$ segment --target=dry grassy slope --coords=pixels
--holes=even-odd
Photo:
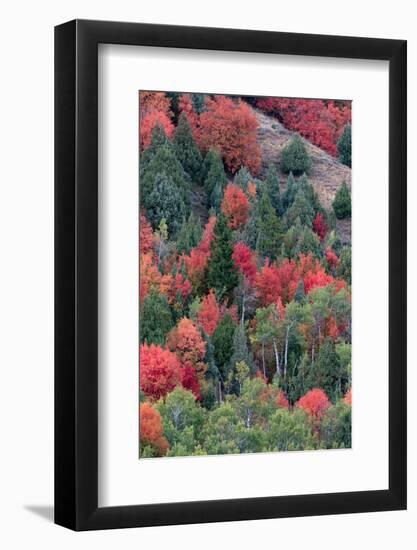
[[[312,167],[308,177],[318,194],[323,207],[330,209],[336,192],[344,180],[351,189],[351,169],[341,163],[336,159],[309,142],[305,141],[308,152],[312,159]],[[279,166],[282,149],[292,137],[294,133],[288,130],[274,118],[257,111],[256,112],[259,121],[258,138],[262,154],[261,176],[265,175],[269,163],[273,163]],[[350,220],[338,221],[338,229],[343,242],[350,243],[351,238],[350,231]],[[285,186],[287,177],[281,174],[281,185]]]

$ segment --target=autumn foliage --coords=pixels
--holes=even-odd
[[[224,192],[224,197],[221,206],[222,211],[228,219],[229,225],[232,229],[239,229],[247,223],[249,211],[249,200],[243,191],[239,186],[232,184],[228,184]]]
[[[141,443],[145,445],[149,445],[153,447],[159,456],[165,455],[169,447],[169,445],[163,434],[163,429],[161,416],[159,412],[148,403],[146,402],[140,405],[140,433]]]
[[[156,400],[170,392],[181,382],[181,364],[176,354],[155,344],[147,345],[145,342],[140,349],[140,385],[143,392],[150,398]]]
[[[260,167],[260,150],[257,140],[258,121],[251,108],[243,101],[239,99],[235,100],[226,96],[218,95],[206,100],[206,110],[200,116],[200,147],[207,152],[210,148],[217,149],[221,154],[228,169],[234,174],[242,166],[246,166],[252,174],[257,174]]]
[[[300,398],[296,404],[297,407],[305,411],[312,419],[316,420],[320,420],[330,405],[330,402],[326,394],[322,389],[318,388],[314,388],[306,393],[303,397]]]
[[[204,376],[207,366],[204,362],[206,348],[206,344],[201,335],[198,329],[191,320],[187,318],[182,318],[177,325],[168,335],[167,342],[169,349],[175,352],[182,366],[187,367],[192,367],[200,377]]]
[[[239,271],[250,284],[253,284],[256,278],[257,270],[257,266],[256,255],[244,242],[238,241],[234,246],[232,258],[233,258],[235,265]]]
[[[214,292],[213,290],[209,290],[211,291],[203,298],[200,309],[198,313],[198,323],[209,336],[212,336],[217,326],[221,316],[221,311]]]

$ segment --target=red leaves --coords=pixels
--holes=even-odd
[[[151,445],[157,452],[159,456],[165,455],[169,447],[167,440],[163,436],[163,431],[162,420],[159,412],[146,402],[140,405],[140,437],[141,443]]]
[[[289,98],[262,98],[257,101],[257,107],[266,112],[277,116],[287,128],[298,132],[305,138],[334,156],[337,156],[337,142],[345,124],[351,122],[351,107],[350,102],[338,102],[337,106],[333,101]]]
[[[228,219],[229,225],[233,229],[239,229],[247,223],[249,212],[249,200],[243,191],[239,186],[232,184],[228,184],[225,190],[223,200],[221,206],[221,210]]]
[[[262,306],[267,306],[272,303],[277,303],[279,299],[285,304],[292,300],[296,292],[300,275],[300,271],[295,261],[286,259],[279,266],[272,264],[271,266],[267,260],[264,266],[257,275],[255,284],[260,302]]]
[[[314,288],[319,287],[323,287],[334,282],[334,278],[330,275],[326,274],[325,270],[321,265],[319,269],[318,267],[315,271],[309,271],[305,274],[304,278],[304,282],[305,292],[307,294]]]
[[[314,388],[306,393],[303,397],[300,398],[295,406],[303,410],[314,420],[320,420],[330,405],[330,402],[326,394],[322,389],[318,388]]]
[[[139,246],[141,254],[145,254],[151,252],[153,247],[153,235],[152,228],[144,213],[141,210],[140,214],[139,231],[140,229],[139,240]]]
[[[210,255],[210,246],[213,236],[214,228],[216,221],[216,216],[211,216],[206,224],[201,242],[196,248],[192,249],[189,256],[184,256],[183,259],[187,269],[187,273],[194,286],[196,286],[202,281],[204,274]]]
[[[140,387],[147,397],[151,399],[156,400],[170,392],[180,383],[181,377],[181,365],[175,353],[154,344],[148,346],[145,342],[140,349]]]
[[[319,237],[321,242],[322,241],[323,241],[327,233],[328,229],[326,224],[324,220],[323,214],[319,211],[313,221],[313,230]]]
[[[175,352],[183,367],[191,366],[197,373],[199,377],[203,376],[208,366],[204,362],[206,347],[206,343],[203,339],[200,333],[192,321],[185,317],[180,320],[178,324],[168,335],[167,340],[167,344],[170,349]]]
[[[198,321],[201,326],[207,335],[211,336],[214,332],[220,319],[221,315],[219,304],[217,302],[215,294],[212,289],[209,294],[203,298],[200,309],[198,313]]]
[[[336,268],[339,262],[339,258],[338,257],[330,247],[329,246],[326,250],[326,259],[330,269],[333,270]]]
[[[284,408],[288,409],[289,407],[289,403],[287,398],[283,390],[279,389],[278,391],[276,403],[279,408]]]
[[[219,150],[229,170],[234,173],[244,164],[255,176],[258,172],[260,165],[260,150],[257,140],[257,134],[258,122],[256,116],[249,105],[242,101],[220,95],[206,101],[207,110],[200,115],[200,133],[199,144],[206,152],[211,148]]]
[[[255,282],[257,272],[256,255],[245,243],[241,242],[237,242],[234,246],[234,250],[232,255],[235,265],[249,283],[252,284]]]

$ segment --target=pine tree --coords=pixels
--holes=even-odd
[[[175,236],[180,227],[181,221],[186,214],[186,209],[182,198],[180,192],[174,183],[173,179],[165,173],[160,173],[155,175],[153,188],[150,193],[144,196],[143,205],[146,209],[148,218],[154,229],[159,227],[161,220],[165,220],[167,225],[170,237]]]
[[[208,175],[204,178],[204,185],[208,197],[211,198],[211,195],[217,186],[217,195],[222,195],[224,189],[227,183],[227,178],[224,169],[223,162],[220,155],[217,151],[209,151],[206,157],[203,169]],[[221,203],[221,198],[219,204]]]
[[[175,130],[173,142],[175,152],[178,159],[181,163],[184,170],[194,182],[198,180],[201,172],[202,158],[200,152],[195,143],[192,133],[190,124],[187,115],[183,111],[179,118],[178,124]]]
[[[341,252],[339,259],[339,263],[337,267],[336,273],[338,277],[343,279],[349,284],[351,284],[351,247],[344,247]]]
[[[241,187],[243,191],[247,192],[248,188],[248,183],[253,180],[253,178],[249,170],[244,166],[242,166],[236,173],[234,177],[233,183],[238,186]]]
[[[218,217],[214,229],[214,235],[211,244],[211,252],[207,270],[207,286],[215,290],[218,300],[221,301],[226,297],[230,297],[232,290],[238,285],[238,276],[232,256],[233,252],[232,235],[232,231],[229,226],[226,217],[221,213]]]
[[[298,283],[297,289],[295,294],[294,296],[294,300],[300,303],[301,302],[303,302],[305,297],[305,290],[303,278],[301,277]]]
[[[152,130],[151,138],[151,142],[150,146],[143,151],[140,156],[140,177],[144,174],[149,163],[152,158],[153,158],[160,147],[166,144],[169,146],[171,144],[166,136],[163,126],[157,123]]]
[[[337,192],[333,204],[333,209],[337,218],[340,219],[351,218],[351,198],[350,193],[345,181],[344,180],[342,184]]]
[[[314,210],[307,199],[301,187],[298,191],[292,204],[288,209],[285,215],[285,224],[288,229],[295,224],[298,218],[302,225],[303,225],[311,228],[314,217]]]
[[[197,93],[192,93],[191,96],[192,104],[194,109],[197,114],[201,114],[205,109],[206,108],[205,103],[205,94]]]
[[[277,216],[282,216],[282,200],[280,190],[279,177],[275,165],[271,164],[270,163],[267,173],[265,182],[270,200],[271,204],[275,210]]]
[[[230,362],[233,352],[233,341],[236,325],[228,312],[219,323],[212,337],[212,341],[214,349],[214,359],[218,369],[219,369],[223,382],[227,379],[228,374],[230,370]]]
[[[285,146],[282,152],[281,159],[281,167],[284,173],[292,172],[295,175],[299,175],[305,172],[308,172],[311,166],[311,160],[307,152],[304,142],[299,135],[295,135],[288,145]]]
[[[337,147],[339,155],[339,160],[344,164],[351,167],[351,125],[347,123],[344,128],[343,132],[339,139],[337,143]]]
[[[292,172],[290,172],[287,181],[286,189],[283,195],[282,199],[282,203],[283,211],[287,210],[292,204],[295,198],[296,193],[298,188],[296,181]]]
[[[342,377],[340,365],[340,359],[336,351],[335,344],[331,338],[326,338],[320,349],[317,360],[310,369],[309,380],[310,387],[321,388],[330,398],[333,401],[342,396],[345,388],[345,381]]]
[[[185,253],[187,255],[190,253],[191,249],[197,246],[201,240],[203,231],[200,221],[191,213],[188,219],[184,218],[180,229],[178,233],[177,240],[177,250],[179,254]]]
[[[159,146],[156,150],[154,155],[145,166],[140,176],[140,195],[141,201],[145,206],[145,200],[149,194],[153,191],[156,181],[156,177],[161,174],[164,174],[171,179],[179,192],[185,207],[185,215],[188,216],[190,212],[191,196],[191,184],[189,176],[185,173],[181,165],[176,156],[171,143],[167,142]],[[181,223],[183,214],[179,213],[179,223]]]
[[[140,337],[141,343],[165,345],[165,340],[168,333],[174,326],[171,310],[167,301],[166,297],[153,290],[144,300],[141,315]]]
[[[269,258],[272,260],[276,259],[280,252],[282,239],[282,230],[280,221],[275,212],[271,204],[268,193],[264,190],[257,209],[257,228],[258,230],[256,244],[256,249],[260,256]]]

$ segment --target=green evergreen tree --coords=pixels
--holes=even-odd
[[[350,448],[352,444],[351,437],[351,406],[347,404],[341,399],[336,402],[337,403],[329,408],[322,419],[320,433],[321,431],[321,438],[326,448]]]
[[[285,212],[292,204],[295,198],[298,188],[297,183],[292,172],[288,176],[286,188],[284,193],[282,197],[282,208]]]
[[[164,145],[170,146],[171,144],[166,136],[163,126],[157,123],[152,130],[151,137],[151,141],[150,146],[141,153],[140,158],[140,178],[144,174],[148,165],[150,161],[155,155],[159,148]]]
[[[305,289],[304,282],[302,277],[300,277],[297,287],[296,294],[295,292],[294,299],[295,301],[300,303],[304,301],[305,297]]]
[[[186,209],[181,195],[172,178],[164,173],[160,173],[155,175],[153,188],[150,193],[144,196],[142,203],[146,210],[148,218],[154,229],[158,228],[162,219],[166,221],[170,237],[174,237],[180,228],[181,222],[186,213]]]
[[[193,107],[196,113],[199,114],[206,110],[205,99],[206,95],[205,94],[197,93],[192,93],[191,96]]]
[[[344,128],[343,132],[338,141],[337,146],[339,157],[340,162],[350,167],[351,167],[351,125],[347,123]]]
[[[308,154],[304,143],[302,139],[299,135],[295,135],[287,146],[286,145],[282,151],[281,158],[281,167],[283,172],[287,173],[291,172],[295,175],[300,175],[303,173],[308,172],[311,166],[311,160]]]
[[[145,199],[154,189],[157,176],[164,174],[171,179],[181,195],[185,208],[185,214],[188,218],[190,212],[191,196],[191,184],[189,176],[185,173],[181,165],[174,152],[172,144],[167,142],[159,146],[152,157],[141,172],[140,181],[140,193],[141,203],[145,206]],[[181,224],[183,214],[180,213],[179,219]]]
[[[221,301],[226,297],[230,297],[233,290],[238,285],[238,275],[232,257],[233,252],[232,235],[232,231],[228,225],[226,217],[221,213],[218,217],[214,229],[214,233],[211,245],[211,252],[207,270],[207,287],[215,290],[218,300]]]
[[[242,166],[236,173],[234,177],[233,183],[238,186],[241,187],[244,192],[247,192],[248,188],[248,183],[253,180],[253,178],[249,170],[244,166]]]
[[[179,254],[185,253],[187,255],[189,254],[192,248],[196,247],[199,243],[202,237],[202,227],[200,221],[191,213],[187,220],[184,218],[181,226],[177,236],[177,250]]]
[[[224,170],[224,166],[220,154],[216,151],[208,152],[203,168],[203,173],[206,171],[207,175],[204,179],[204,185],[208,197],[211,198],[211,196],[216,187],[218,188],[218,195],[221,190],[221,196],[227,184],[227,178]]]
[[[295,224],[299,220],[302,226],[311,227],[314,217],[314,210],[305,196],[304,191],[300,188],[297,192],[294,201],[287,211],[285,215],[285,224],[288,229]]]
[[[333,204],[333,209],[338,220],[339,219],[351,218],[351,198],[350,193],[345,181],[343,181],[342,185],[338,190],[335,197]]]
[[[233,342],[236,325],[229,313],[226,313],[217,326],[212,336],[212,342],[214,349],[214,357],[215,363],[220,373],[223,383],[227,380],[228,374],[231,368],[230,362],[233,352]]]
[[[170,98],[171,102],[171,110],[173,114],[173,120],[174,124],[176,124],[178,120],[179,116],[179,99],[181,95],[181,93],[177,92],[169,92],[165,94]]]
[[[299,179],[298,188],[301,189],[314,212],[316,214],[321,211],[323,215],[326,216],[326,213],[322,207],[318,196],[314,189],[313,185],[309,181],[306,174],[303,174]]]
[[[181,163],[184,170],[190,177],[192,181],[196,182],[199,178],[201,172],[202,158],[200,152],[195,143],[187,115],[183,112],[180,116],[174,135],[173,142],[175,152],[178,159]]]
[[[257,252],[263,257],[268,257],[272,260],[276,259],[281,249],[282,236],[282,230],[280,221],[275,212],[271,204],[268,193],[264,190],[257,209],[257,226],[258,230],[257,234],[256,247]]]
[[[215,157],[218,155],[217,151],[213,149],[209,149],[204,158],[201,169],[200,180],[204,183],[212,166],[215,161]]]
[[[148,344],[156,344],[164,346],[166,337],[169,331],[173,328],[174,324],[171,311],[168,303],[166,297],[155,291],[151,291],[144,300],[141,313],[140,334],[141,343],[145,342]]]
[[[344,279],[348,284],[352,284],[351,277],[351,247],[347,246],[342,249],[340,254],[339,261],[336,271],[337,277]]]
[[[278,173],[274,164],[271,163],[267,171],[265,183],[272,207],[275,209],[277,216],[281,216],[283,212],[282,198],[280,191],[280,186]]]

